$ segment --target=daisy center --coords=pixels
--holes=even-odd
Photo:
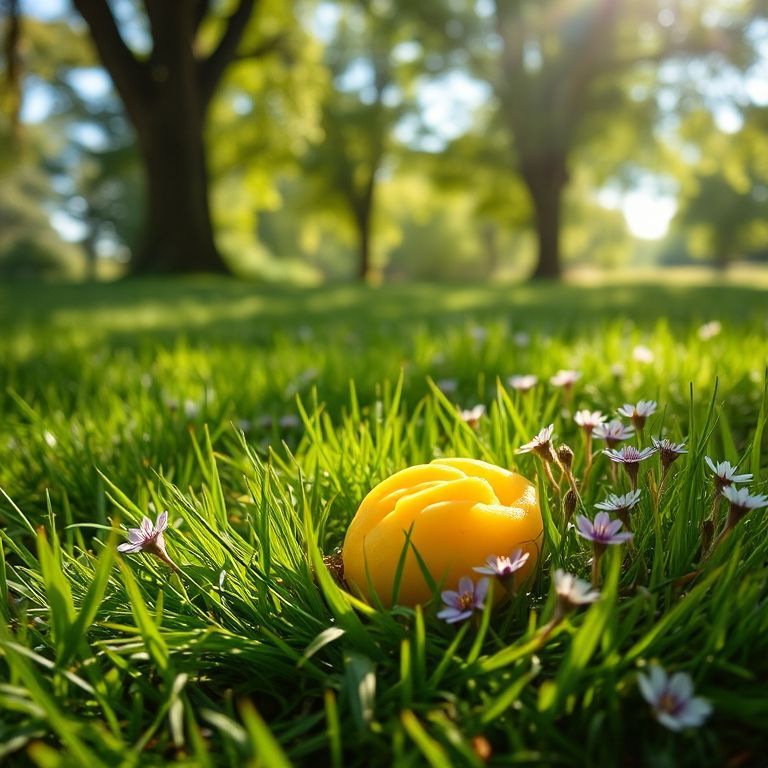
[[[474,594],[470,592],[464,592],[459,595],[457,602],[457,607],[461,610],[467,610],[472,608],[474,604]]]
[[[679,711],[681,707],[681,703],[676,696],[666,692],[659,700],[658,705],[659,709],[673,715]]]

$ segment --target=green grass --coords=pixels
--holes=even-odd
[[[709,559],[701,560],[698,529],[713,505],[704,455],[728,460],[757,475],[751,490],[765,493],[768,479],[765,372],[768,355],[768,293],[755,287],[673,284],[578,286],[332,288],[308,292],[276,290],[222,280],[127,283],[112,286],[0,287],[0,489],[0,547],[0,761],[45,766],[186,765],[479,766],[477,738],[487,739],[496,765],[756,765],[765,755],[768,712],[768,513],[751,513]],[[436,605],[377,611],[350,597],[326,570],[322,557],[336,549],[364,493],[394,470],[441,456],[471,455],[536,477],[537,464],[514,450],[549,422],[576,453],[577,477],[584,463],[581,437],[566,408],[588,407],[606,412],[643,397],[659,401],[646,433],[687,440],[656,517],[648,488],[660,479],[657,457],[640,474],[645,496],[634,517],[637,553],[626,559],[606,556],[601,600],[566,620],[542,645],[539,632],[552,615],[551,574],[559,566],[588,579],[590,550],[562,521],[558,500],[543,482],[546,546],[529,594],[471,624],[451,627],[435,619]],[[637,672],[653,662],[693,675],[697,693],[711,700],[715,712],[703,728],[674,735],[655,722],[636,685]],[[165,508],[170,511],[169,552],[181,569],[178,575],[148,555],[116,555],[125,527]],[[602,456],[580,492],[591,517],[596,503],[615,487]],[[572,404],[546,381],[558,368],[580,369]],[[504,381],[514,373],[536,373],[543,382],[528,396],[510,391]],[[475,431],[460,419],[455,405],[489,407]],[[723,323],[720,335],[702,340],[698,327],[711,319]],[[455,379],[456,390],[444,397],[429,381]],[[634,359],[637,344],[653,350],[653,363]],[[282,416],[300,417],[297,425],[277,423]]]

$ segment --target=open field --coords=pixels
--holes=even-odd
[[[739,464],[753,494],[768,492],[765,368],[768,361],[768,296],[764,282],[501,286],[272,289],[235,281],[129,281],[109,286],[0,285],[0,489],[3,558],[0,647],[0,757],[18,765],[286,765],[483,765],[486,748],[497,765],[759,765],[768,744],[768,512],[751,512],[707,557],[699,533],[713,509],[713,483],[704,456]],[[361,499],[377,482],[407,465],[460,454],[514,469],[538,482],[544,518],[544,548],[525,595],[463,624],[449,625],[436,618],[440,598],[421,609],[376,610],[348,596],[321,561],[339,545]],[[663,434],[686,445],[656,502],[662,468],[657,455],[642,464],[633,549],[605,553],[601,600],[572,614],[541,639],[555,608],[551,576],[558,567],[589,579],[591,549],[564,519],[560,503],[533,456],[514,453],[548,423],[575,452],[574,471],[587,517],[609,492],[628,492],[627,478],[598,453],[586,480],[583,436],[571,415],[581,407],[609,414],[642,398],[658,401],[642,442]],[[674,733],[655,720],[637,685],[638,674],[654,664],[689,674],[714,711],[702,727]],[[146,554],[116,555],[126,527],[163,510],[169,511],[168,552],[179,573]],[[571,394],[548,381],[560,368],[580,371]],[[528,394],[512,389],[508,377],[534,373],[540,381]],[[476,426],[462,419],[459,408],[487,407]],[[715,505],[715,533],[725,525],[726,503]]]

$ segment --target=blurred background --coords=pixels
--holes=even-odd
[[[251,0],[0,0],[2,52],[0,67],[0,277],[108,281],[124,275],[220,272],[303,285],[342,281],[503,280],[606,272],[746,270],[759,273],[768,262],[768,2],[731,0]]]

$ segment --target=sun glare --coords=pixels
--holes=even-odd
[[[629,230],[636,238],[648,240],[657,240],[662,238],[667,234],[670,223],[676,212],[677,206],[675,199],[669,196],[652,195],[645,191],[632,191],[624,196],[621,207]]]

